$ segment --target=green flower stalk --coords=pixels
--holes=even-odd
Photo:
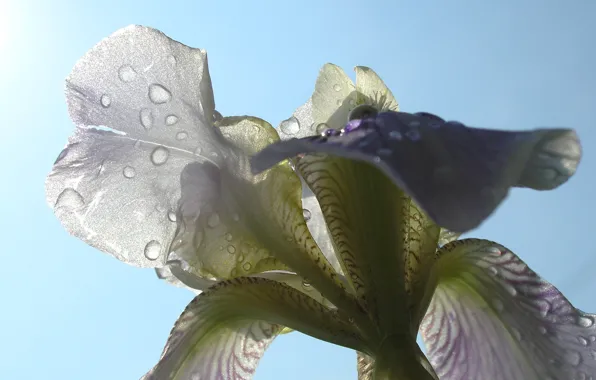
[[[543,190],[556,188],[574,174],[582,152],[575,132],[563,129],[510,132],[475,129],[425,113],[400,113],[395,98],[372,69],[357,67],[355,86],[338,66],[324,65],[310,100],[279,126],[279,133],[264,120],[248,116],[223,117],[216,111],[205,51],[185,46],[148,27],[130,26],[102,41],[76,64],[65,85],[69,112],[78,129],[58,158],[46,184],[47,199],[67,230],[87,243],[131,265],[156,268],[159,277],[199,293],[176,322],[159,362],[144,376],[144,380],[251,379],[264,352],[276,335],[293,330],[357,351],[360,379],[529,380],[588,378],[596,376],[596,362],[591,346],[596,339],[595,316],[574,308],[557,289],[528,268],[516,255],[500,244],[478,239],[456,240],[460,234],[476,227],[494,211],[514,186]],[[427,348],[426,356],[415,341],[419,330]]]

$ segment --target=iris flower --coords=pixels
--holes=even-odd
[[[66,82],[67,109],[78,128],[55,163],[46,183],[47,200],[66,229],[85,242],[131,265],[156,268],[161,278],[199,291],[174,326],[159,362],[144,376],[144,380],[250,379],[270,342],[280,333],[295,330],[357,351],[360,379],[521,380],[588,379],[596,377],[596,316],[575,309],[558,290],[526,266],[514,253],[498,243],[475,239],[456,240],[459,234],[474,228],[487,218],[514,186],[545,190],[557,187],[574,174],[582,152],[575,132],[563,129],[510,132],[475,129],[425,113],[399,113],[393,95],[371,69],[358,67],[355,87],[342,70],[330,64],[323,67],[310,100],[279,126],[284,142],[266,121],[250,116],[223,117],[216,111],[205,51],[185,46],[148,27],[130,26],[102,41],[78,62]],[[415,342],[419,330],[427,348],[426,356]]]

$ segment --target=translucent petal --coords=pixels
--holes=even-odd
[[[417,289],[425,284],[424,278],[428,262],[433,262],[440,230],[417,206],[378,169],[362,162],[320,155],[305,155],[297,164],[298,171],[309,185],[318,199],[344,272],[360,302],[371,318],[386,334],[409,329],[409,297],[406,293],[415,293],[414,298],[423,293],[423,289]]]
[[[269,280],[257,278],[239,278],[222,282],[198,296],[191,302],[175,325],[159,362],[143,379],[148,380],[178,380],[213,379],[231,380],[240,379],[251,379],[259,360],[274,336],[280,332],[282,326],[288,326],[319,339],[347,347],[367,351],[353,327],[349,322],[340,318],[338,314],[291,287]]]
[[[462,234],[460,233],[441,228],[440,232],[439,243],[438,242],[439,247],[440,247],[450,242],[458,239]]]
[[[241,204],[236,203],[228,185],[222,182],[220,169],[211,163],[207,162],[200,163],[194,162],[185,167],[180,178],[181,195],[177,215],[180,222],[171,250],[170,260],[183,260],[185,270],[198,277],[212,280],[225,279],[276,269],[286,269],[285,265],[278,261],[262,243],[257,240],[247,227],[248,220],[242,216]]]
[[[249,156],[260,150],[266,145],[279,140],[275,131],[269,124],[262,120],[254,118],[227,118],[217,124],[231,147],[231,153],[227,160],[226,170],[222,172],[222,187],[231,193],[226,203],[238,210],[239,218],[255,238],[259,242],[269,249],[274,257],[286,264],[289,269],[307,280],[337,307],[354,311],[358,310],[355,301],[347,291],[338,274],[315,243],[306,223],[301,198],[302,192],[301,181],[288,162],[284,162],[257,176],[253,176],[249,162]],[[266,139],[250,139],[245,136],[266,135]]]
[[[485,379],[502,380],[591,379],[596,376],[596,357],[594,347],[596,340],[595,315],[585,313],[573,307],[569,302],[554,286],[542,279],[514,254],[506,248],[493,242],[474,239],[451,242],[439,251],[439,259],[435,266],[438,285],[421,327],[421,331],[430,360],[441,380]]]
[[[386,112],[378,114],[376,118],[348,124],[344,133],[331,133],[327,136],[321,136],[285,141],[268,147],[254,157],[252,164],[256,173],[286,158],[306,153],[321,152],[370,163],[383,170],[397,185],[408,193],[437,224],[452,231],[465,232],[476,227],[489,216],[506,196],[511,186],[534,186],[538,189],[553,188],[563,183],[575,172],[581,156],[581,148],[575,131],[565,129],[539,130],[519,132],[477,129],[469,128],[458,122],[439,123],[436,119],[425,116],[400,112]],[[548,159],[541,158],[548,152]]]
[[[373,380],[374,359],[368,355],[358,352],[357,355],[357,362],[358,380]]]
[[[200,294],[201,290],[192,286],[188,285],[176,277],[172,272],[169,265],[164,266],[159,268],[155,268],[155,271],[158,278],[174,286],[181,288],[185,288],[191,291],[196,294]],[[175,264],[180,265],[179,262]]]
[[[137,266],[158,267],[163,265],[176,229],[174,217],[180,192],[179,180],[182,170],[189,162],[208,159],[217,163],[220,159],[212,126],[214,106],[206,55],[203,50],[190,48],[170,39],[155,29],[130,25],[102,41],[78,61],[66,81],[66,94],[69,114],[78,128],[58,158],[46,182],[46,198],[67,230],[87,243],[123,261]]]
[[[362,66],[355,67],[356,77],[356,88],[358,96],[357,104],[364,104],[375,105],[379,111],[383,110],[398,111],[399,109],[398,102],[379,76],[370,68]]]

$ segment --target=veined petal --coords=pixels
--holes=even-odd
[[[596,340],[595,315],[585,313],[573,307],[569,302],[554,286],[542,279],[514,254],[506,248],[493,242],[474,239],[467,239],[450,243],[438,252],[438,260],[434,268],[438,281],[435,293],[421,327],[421,332],[432,364],[441,380],[487,379],[504,380],[589,379],[596,376],[596,357],[592,346]]]
[[[351,80],[341,68],[333,64],[327,63],[321,69],[317,78],[313,95],[309,101],[295,112],[291,118],[284,121],[279,125],[280,137],[283,139],[298,137],[305,137],[315,135],[328,128],[340,128],[345,124],[349,113],[356,103],[356,97],[355,88]]]
[[[442,227],[459,232],[465,232],[476,227],[489,216],[507,195],[510,187],[520,185],[543,189],[555,188],[574,174],[581,156],[581,149],[578,138],[574,131],[566,129],[539,130],[518,132],[478,129],[469,128],[458,122],[442,122],[438,118],[400,112],[383,112],[376,117],[347,125],[344,133],[331,133],[327,136],[320,136],[286,141],[271,145],[255,156],[252,163],[256,173],[284,159],[300,154],[320,152],[366,162],[378,167],[418,203],[433,220]]]
[[[269,124],[262,120],[254,118],[225,118],[217,125],[231,147],[231,153],[227,160],[226,170],[222,172],[222,184],[231,194],[227,203],[238,211],[240,219],[249,230],[256,240],[271,250],[272,254],[294,272],[305,278],[332,303],[337,307],[347,312],[358,312],[357,304],[340,279],[337,273],[316,244],[306,224],[301,199],[302,191],[300,179],[287,162],[275,166],[269,170],[256,176],[252,174],[248,157],[269,144],[279,140],[276,132]],[[259,143],[250,143],[246,136],[256,134],[267,136],[264,140],[258,138]]]
[[[78,61],[66,81],[66,95],[70,117],[78,127],[67,146],[59,156],[46,182],[47,200],[66,229],[87,243],[127,263],[144,267],[159,267],[163,265],[177,227],[174,217],[180,192],[179,185],[180,172],[189,162],[207,159],[216,162],[221,160],[212,126],[214,107],[213,96],[205,51],[191,48],[170,39],[156,29],[131,25],[103,40]]]
[[[374,105],[380,111],[398,111],[399,109],[398,103],[392,93],[379,76],[370,68],[362,66],[355,67],[356,77],[356,88],[358,96],[357,104],[365,104]]]
[[[397,187],[378,169],[365,163],[334,157],[315,155],[306,155],[298,161],[297,168],[318,199],[344,272],[360,302],[367,311],[374,324],[378,324],[383,332],[387,334],[409,328],[409,294],[413,293],[415,298],[422,293],[429,262],[433,261],[440,229]]]
[[[341,319],[336,312],[329,309],[295,289],[277,282],[260,278],[239,278],[232,280],[221,282],[195,298],[188,306],[174,326],[161,358],[157,365],[142,380],[175,380],[212,379],[232,380],[239,379],[251,379],[260,358],[275,335],[281,331],[281,326],[287,326],[317,338],[336,344],[355,349],[367,350],[350,322]]]
[[[438,243],[439,247],[443,246],[450,242],[458,239],[462,234],[458,232],[451,231],[443,228],[441,228],[440,232],[439,241]]]
[[[258,273],[269,270],[287,269],[249,230],[247,226],[248,220],[242,216],[241,205],[235,202],[230,185],[222,181],[221,169],[209,162],[194,162],[185,166],[180,179],[181,196],[179,202],[177,216],[179,220],[178,227],[171,249],[169,260],[182,260],[186,265],[184,270],[195,276],[209,280],[226,279]],[[201,282],[193,281],[196,286]]]

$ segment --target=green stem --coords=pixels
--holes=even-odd
[[[374,367],[372,374],[372,380],[438,380],[426,358],[413,338],[405,335],[393,335],[386,338],[375,356]]]

